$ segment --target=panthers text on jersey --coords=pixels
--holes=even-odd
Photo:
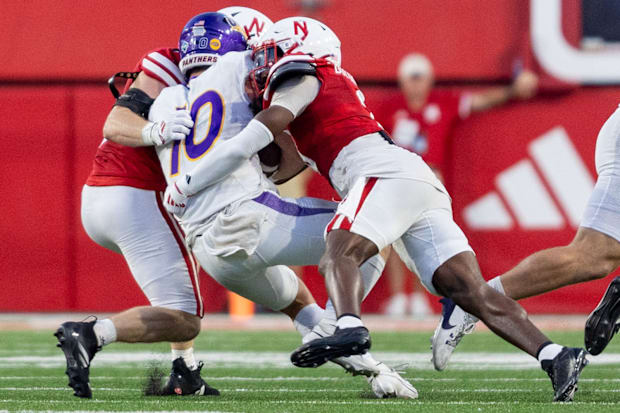
[[[358,137],[383,130],[364,103],[364,97],[352,76],[342,68],[325,59],[314,59],[308,60],[306,56],[290,56],[290,63],[302,58],[316,67],[316,75],[321,83],[319,93],[312,103],[289,125],[289,129],[295,139],[300,153],[314,161],[318,170],[323,176],[328,177],[330,167],[342,149]],[[269,106],[273,91],[267,89],[269,94],[264,103],[265,108]],[[271,69],[272,73],[283,64],[277,64]]]
[[[153,147],[130,147],[104,140],[97,150],[91,171],[86,183],[90,186],[129,186],[141,189],[164,191],[166,186],[156,154]],[[166,48],[160,48],[147,53],[139,62],[134,70],[136,72],[142,72],[167,86],[171,86],[184,83],[184,78],[177,66],[179,62],[179,54],[176,49]],[[129,81],[123,92],[130,87]]]
[[[217,63],[198,76],[191,78],[187,87],[182,85],[164,89],[152,106],[149,118],[154,121],[161,119],[172,111],[187,107],[196,123],[185,140],[172,142],[164,146],[157,147],[157,154],[166,179],[169,183],[178,179],[182,179],[196,167],[207,152],[216,146],[237,135],[249,122],[253,117],[249,100],[243,87],[252,63],[249,52],[231,52],[218,59]],[[232,173],[222,180],[208,187],[191,197],[180,221],[187,235],[188,243],[190,245],[197,229],[213,215],[236,201],[253,198],[259,195],[269,186],[261,171],[257,155],[244,162]]]

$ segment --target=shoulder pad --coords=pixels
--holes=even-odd
[[[291,78],[307,75],[316,76],[316,67],[312,64],[308,62],[293,61],[278,67],[270,76],[268,86],[271,91],[275,91],[283,82]]]

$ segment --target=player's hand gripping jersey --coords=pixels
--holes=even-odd
[[[153,147],[131,147],[104,140],[97,150],[90,175],[85,183],[90,186],[129,186],[141,189],[163,191],[166,187],[166,183]],[[184,84],[184,78],[178,68],[179,58],[178,50],[170,48],[160,48],[152,51],[143,56],[135,67],[134,72],[142,72],[154,79],[168,86],[180,85]],[[129,81],[122,92],[125,93],[130,86]]]
[[[165,146],[157,147],[157,154],[166,179],[170,183],[180,179],[186,179],[186,174],[190,173],[202,162],[209,162],[209,158],[204,155],[234,136],[244,128],[253,116],[249,106],[250,102],[244,90],[244,82],[251,67],[251,60],[248,52],[230,52],[219,59],[217,63],[195,78],[190,79],[187,87],[182,85],[164,89],[152,106],[149,117],[153,122],[161,119],[174,110],[187,106],[195,123],[191,132],[185,140],[172,143]],[[270,186],[262,174],[257,155],[237,165],[236,169],[230,174],[190,197],[181,221],[186,232],[190,246],[196,230],[213,215],[227,206],[240,200],[254,198]],[[216,169],[218,165],[206,165]]]

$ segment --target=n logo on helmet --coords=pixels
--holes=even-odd
[[[307,22],[303,21],[304,22],[294,21],[294,32],[296,36],[300,36],[299,35],[300,30],[303,34],[301,38],[302,41],[304,41],[308,35],[308,31]]]
[[[260,36],[264,28],[265,24],[265,21],[261,24],[259,23],[258,18],[255,17],[252,21],[249,27],[246,26],[244,27],[249,38],[253,30],[255,30],[257,38],[259,36]]]

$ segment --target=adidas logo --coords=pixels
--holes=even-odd
[[[495,189],[465,207],[463,211],[463,218],[469,228],[475,230],[509,230],[515,227],[515,220],[521,229],[530,230],[552,230],[563,229],[567,224],[575,228],[579,226],[582,215],[594,186],[594,179],[581,158],[563,127],[559,126],[532,141],[528,147],[529,157],[518,162],[502,172],[495,179]]]

